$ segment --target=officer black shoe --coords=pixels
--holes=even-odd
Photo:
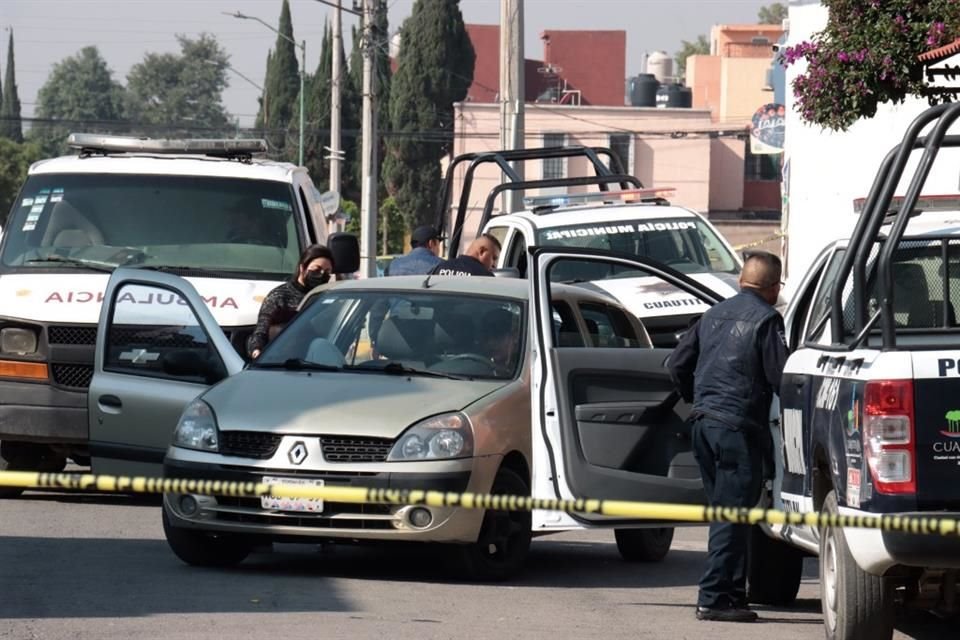
[[[757,613],[747,608],[723,607],[706,607],[698,606],[696,609],[696,617],[698,620],[709,621],[734,622],[755,622],[758,618]]]

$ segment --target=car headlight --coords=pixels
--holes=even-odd
[[[174,432],[173,445],[184,448],[206,451],[218,451],[218,429],[215,415],[211,407],[205,402],[201,400],[194,400],[185,409]]]
[[[412,426],[400,436],[388,455],[387,461],[407,461],[445,459],[468,457],[473,454],[473,439],[472,428],[466,416],[461,413],[450,413],[430,417]]]
[[[35,331],[28,329],[16,327],[7,327],[0,330],[0,351],[6,354],[24,355],[37,352],[37,335]]]

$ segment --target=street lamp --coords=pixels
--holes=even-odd
[[[223,14],[240,19],[246,19],[258,22],[295,46],[299,46],[301,54],[300,77],[299,136],[299,165],[303,167],[304,141],[304,90],[306,59],[305,58],[305,40],[298,45],[295,40],[284,34],[274,27],[261,19],[254,16],[248,16],[238,11],[234,13],[223,12]],[[266,90],[264,94],[266,98]]]

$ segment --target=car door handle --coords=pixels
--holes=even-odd
[[[116,409],[122,408],[122,404],[121,400],[116,395],[103,395],[98,398],[99,404],[104,407],[108,407]]]

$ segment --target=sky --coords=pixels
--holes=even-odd
[[[149,52],[178,52],[176,34],[195,36],[203,31],[214,34],[230,56],[231,68],[262,86],[268,52],[277,36],[261,24],[223,14],[239,11],[277,26],[282,0],[0,0],[0,63],[5,69],[8,29],[14,29],[16,76],[23,117],[33,116],[37,93],[55,63],[89,45],[97,45],[117,80],[124,84],[127,72]],[[625,29],[627,33],[627,71],[630,76],[642,71],[645,53],[660,50],[675,54],[683,40],[694,40],[698,34],[708,34],[712,24],[756,22],[757,11],[769,0],[525,0],[525,57],[538,58],[543,54],[539,33],[548,29]],[[314,0],[290,0],[295,40],[306,40],[307,68],[312,74],[318,64],[324,21],[332,16],[333,9]],[[224,106],[246,126],[253,124],[260,90],[236,73],[229,73],[229,86],[224,93]],[[461,9],[467,23],[498,24],[500,0],[461,0]],[[391,34],[411,12],[414,0],[388,0]],[[345,47],[349,48],[350,26],[358,23],[355,17],[344,12]],[[345,7],[352,8],[352,0],[342,0]]]

